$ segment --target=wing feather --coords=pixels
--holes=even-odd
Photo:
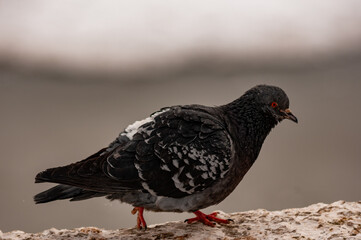
[[[180,198],[196,192],[201,191],[210,186],[225,175],[228,171],[231,157],[231,142],[228,132],[214,113],[210,112],[212,108],[203,109],[196,106],[176,107],[164,109],[148,118],[137,127],[128,128],[113,142],[106,148],[79,162],[62,167],[50,169],[38,174],[36,178],[37,182],[47,181],[74,186],[91,191],[107,193],[113,193],[131,190],[139,190],[162,196]]]
[[[150,122],[139,127],[127,146],[116,149],[114,153],[106,159],[108,163],[107,170],[113,178],[121,181],[125,179],[121,172],[119,163],[127,159],[126,153],[134,154],[133,161],[138,174],[132,177],[139,177],[145,190],[150,191],[160,196],[174,197],[179,198],[203,190],[211,185],[221,178],[228,172],[231,155],[231,142],[228,132],[219,119],[210,113],[198,109],[194,107],[181,107],[173,107],[158,115]],[[132,145],[132,151],[128,150],[130,145]]]

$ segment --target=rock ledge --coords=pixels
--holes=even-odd
[[[242,239],[246,240],[265,239],[353,239],[361,240],[361,201],[357,202],[352,202],[338,201],[331,204],[327,204],[319,203],[303,208],[286,209],[281,211],[269,211],[262,209],[236,213],[228,214],[220,212],[220,216],[226,218],[232,218],[235,222],[228,225],[218,225],[213,228],[197,223],[188,225],[182,222],[171,222],[149,226],[147,231],[132,229],[106,230],[93,227],[86,227],[69,230],[65,229],[59,230],[54,228],[38,233],[27,233],[20,231],[15,231],[4,233],[0,232],[0,240],[13,239],[37,239],[41,240],[50,239],[86,239],[90,240],[113,239],[177,239],[181,240],[186,239]]]

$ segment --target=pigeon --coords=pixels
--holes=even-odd
[[[196,216],[185,221],[189,223],[199,222],[209,226],[231,223],[231,219],[224,219],[217,217],[217,213],[205,214],[199,210],[220,203],[233,191],[256,160],[266,137],[275,126],[285,118],[297,123],[297,119],[289,109],[289,100],[285,92],[280,87],[265,85],[257,85],[232,102],[221,106],[211,107],[200,105],[180,105],[163,108],[141,121],[137,121],[125,128],[114,141],[104,148],[85,159],[66,166],[51,168],[36,174],[35,183],[48,182],[59,184],[34,196],[34,200],[37,204],[63,199],[69,199],[75,201],[83,200],[95,197],[105,197],[110,200],[118,200],[133,205],[132,215],[137,213],[137,227],[147,229],[143,214],[144,210],[171,212],[193,212]]]

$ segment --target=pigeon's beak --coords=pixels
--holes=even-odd
[[[291,109],[288,109],[284,110],[280,110],[284,115],[284,119],[288,119],[296,123],[298,123],[298,120],[296,116],[294,116],[290,110]]]

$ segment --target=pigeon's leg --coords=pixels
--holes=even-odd
[[[215,224],[211,222],[213,221],[214,222],[226,224],[230,223],[233,220],[229,219],[224,219],[218,218],[216,217],[218,213],[216,212],[207,215],[198,210],[199,211],[192,212],[197,216],[194,218],[184,220],[189,224],[195,222],[201,222],[206,225],[213,227],[215,226]]]
[[[147,229],[147,225],[144,219],[143,215],[144,207],[134,207],[132,211],[131,212],[133,215],[137,213],[138,211],[137,220],[137,228],[139,229],[143,229],[141,228]]]

